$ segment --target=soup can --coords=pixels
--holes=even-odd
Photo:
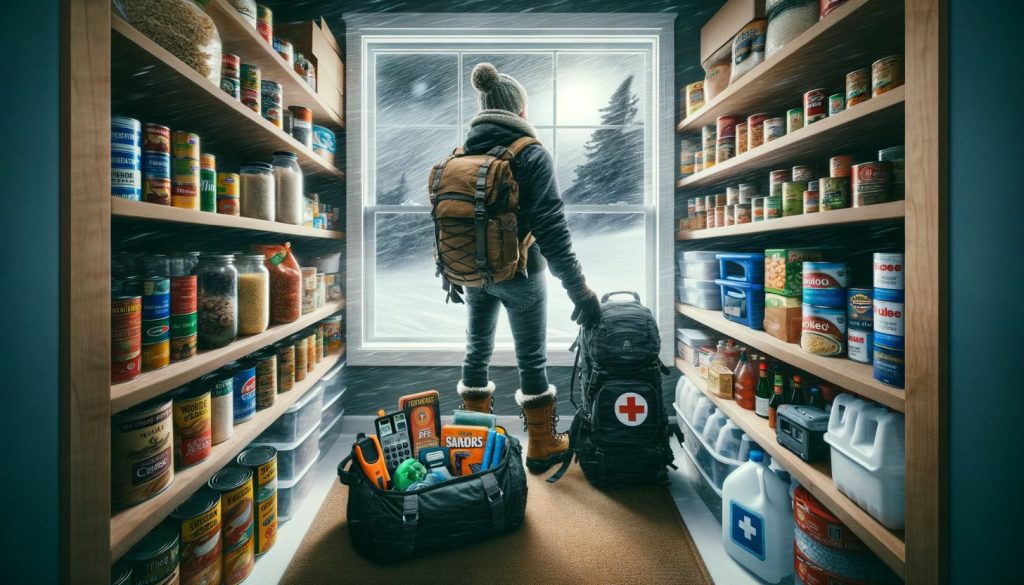
[[[883,290],[891,290],[904,291],[904,255],[899,253],[873,253],[873,285],[876,291]]]
[[[764,123],[768,118],[768,113],[757,113],[749,116],[747,120],[748,144],[748,151],[753,149],[764,143]]]
[[[753,202],[753,198],[759,195],[757,183],[742,183],[738,185],[739,195],[739,203],[752,204]]]
[[[295,360],[295,381],[298,382],[305,380],[307,370],[308,354],[308,345],[304,337],[297,333],[296,335],[289,339],[293,340]]]
[[[789,216],[800,215],[803,213],[804,193],[807,189],[807,181],[791,181],[783,183],[782,188],[782,212],[783,216]]]
[[[256,520],[255,535],[255,554],[260,555],[270,550],[276,540],[277,516],[277,450],[268,446],[256,446],[244,450],[237,458],[237,464],[251,470],[254,479],[255,505],[254,515]]]
[[[835,262],[804,262],[802,268],[803,304],[820,307],[842,308],[846,312],[847,302],[845,290],[848,283],[848,268],[845,263]]]
[[[701,172],[704,168],[704,153],[703,149],[699,149],[694,152],[694,172]]]
[[[176,131],[172,133],[171,149],[171,153],[174,158],[186,158],[198,161],[200,154],[200,137],[196,134],[184,131]]]
[[[145,178],[142,182],[142,199],[147,202],[160,205],[171,205],[172,201],[172,184],[170,179],[152,178]],[[161,157],[167,155],[157,155]]]
[[[802,128],[804,124],[804,114],[802,108],[787,109],[786,118],[787,121],[786,132],[791,133]]]
[[[311,331],[307,331],[304,335],[307,343],[307,372],[313,372],[318,361],[317,357],[316,336],[315,332]]]
[[[849,177],[824,177],[819,180],[819,207],[820,211],[836,210],[846,208],[850,206],[849,187]]]
[[[272,548],[276,540],[278,525],[278,503],[277,492],[276,490],[267,497],[261,500],[257,500],[255,513],[257,524],[254,536],[254,551],[257,556],[264,554]]]
[[[136,201],[142,200],[142,166],[141,151],[136,148],[126,147],[119,145],[111,145],[111,196]]]
[[[905,315],[904,303],[881,300],[877,299],[873,299],[873,331],[878,334],[902,338],[904,334],[905,327],[904,323]]]
[[[278,391],[277,382],[278,377],[277,370],[277,353],[272,347],[261,350],[250,357],[255,364],[256,380],[256,409],[259,410],[273,406]]]
[[[273,48],[290,67],[294,62],[294,49],[292,43],[288,41],[275,36],[273,39]]]
[[[224,367],[231,372],[233,379],[233,420],[236,425],[250,420],[256,412],[256,382],[255,365],[246,361],[239,361],[228,364]]]
[[[241,87],[240,83],[241,73],[241,64],[239,56],[228,53],[222,53],[221,76],[221,89],[233,98],[239,100],[241,96]]]
[[[150,532],[129,551],[126,556],[132,566],[132,585],[170,585],[179,583],[180,559],[180,536],[178,528],[171,522],[163,522]]]
[[[217,173],[217,213],[236,216],[240,215],[240,190],[239,192],[240,179],[239,175],[235,173]]]
[[[873,375],[874,379],[884,384],[898,388],[903,388],[905,381],[905,350],[881,346],[876,339],[873,350]]]
[[[802,312],[800,346],[804,351],[815,355],[828,356],[838,356],[844,353],[847,335],[846,312],[844,307],[836,308],[816,306],[805,303],[802,306]]]
[[[253,507],[254,503],[253,481],[252,472],[248,469],[235,466],[228,466],[216,473],[208,482],[209,488],[220,494],[221,500],[222,532],[223,546],[225,550],[233,550],[252,537],[254,529]]]
[[[769,172],[769,185],[770,187],[769,196],[782,196],[782,184],[793,180],[789,169],[780,169]]]
[[[847,291],[847,301],[848,323],[851,329],[866,331],[873,331],[873,290],[870,288],[849,288]]]
[[[814,173],[810,167],[803,165],[799,165],[792,167],[791,176],[791,181],[805,181],[803,182],[811,181]]]
[[[206,375],[201,378],[200,383],[210,389],[211,398],[212,444],[216,445],[223,442],[232,436],[234,424],[233,416],[233,375],[229,371],[221,370]]]
[[[746,122],[736,124],[736,154],[739,155],[748,151],[748,128]]]
[[[142,150],[146,152],[170,155],[171,136],[171,132],[168,127],[153,123],[147,123],[143,126],[142,137]]]
[[[782,196],[770,196],[764,198],[764,219],[767,220],[782,217]]]
[[[717,137],[717,131],[715,125],[704,125],[701,130],[701,141],[702,149],[706,152],[715,152]]]
[[[142,143],[141,133],[142,125],[138,120],[122,116],[111,116],[111,145],[115,148],[121,148],[127,150],[133,150],[141,149]]]
[[[728,198],[726,193],[719,193],[714,195],[715,207],[724,206],[728,204]]]
[[[236,585],[244,581],[251,574],[254,569],[255,564],[254,547],[254,538],[251,536],[235,548],[230,550],[225,549],[223,556],[223,576],[222,585]]]
[[[854,157],[851,155],[841,155],[830,158],[829,165],[830,177],[850,177],[854,163]]]
[[[740,224],[749,223],[752,221],[751,208],[751,204],[741,204],[735,204],[735,217],[734,224]]]
[[[734,157],[735,153],[735,136],[730,137],[720,138],[716,141],[715,159],[716,164],[720,164]]]
[[[180,533],[181,585],[207,585],[221,582],[222,553],[221,497],[218,492],[204,488],[196,492],[174,510],[169,517],[180,524]]]
[[[715,207],[715,227],[723,227],[726,225],[725,220],[725,205],[719,205]]]
[[[782,137],[786,134],[786,119],[782,117],[767,118],[763,125],[763,137],[764,143],[767,143]]]
[[[279,128],[283,128],[283,88],[281,84],[273,81],[263,80],[261,83],[261,113],[263,117]]]
[[[270,8],[262,4],[257,4],[257,10],[256,27],[259,34],[266,42],[272,46],[273,42],[273,14]]]
[[[878,96],[888,92],[904,84],[904,69],[902,56],[897,55],[885,57],[874,62],[871,68],[871,90],[873,96]]]
[[[828,102],[828,115],[833,116],[845,110],[845,96],[841,93],[829,95]]]
[[[141,372],[141,354],[142,300],[140,296],[121,295],[113,297],[111,303],[111,383],[122,383],[136,378]]]
[[[901,200],[905,198],[905,153],[904,146],[895,146],[879,150],[878,160],[892,162],[892,184],[891,195],[894,200]]]
[[[804,123],[807,125],[827,117],[827,96],[824,89],[815,89],[804,93],[803,99]]]
[[[868,68],[862,68],[851,72],[846,75],[845,86],[845,97],[847,107],[851,107],[871,98],[871,70]]]
[[[141,354],[142,372],[148,372],[157,370],[168,366],[170,362],[170,340],[169,337],[163,340],[150,343],[142,343]],[[169,331],[169,325],[165,324],[169,320],[165,319],[156,321],[152,326],[144,321],[143,326],[144,333],[146,330],[155,331],[161,329],[165,331]]]
[[[751,211],[752,222],[759,222],[764,220],[765,202],[766,197],[759,197],[753,197]]]
[[[729,226],[734,224],[735,212],[735,205],[725,205],[722,218],[724,226]]]
[[[847,333],[847,354],[850,359],[857,362],[869,364],[872,362],[873,348],[874,344],[872,331],[856,330],[851,327]]]
[[[739,191],[738,187],[734,186],[730,186],[726,188],[726,205],[734,205],[740,203],[739,196]]]
[[[728,115],[718,116],[716,123],[716,139],[720,140],[724,138],[735,137],[735,127],[741,120],[741,116]]]
[[[854,165],[851,170],[851,188],[853,200],[853,207],[860,207],[884,202],[888,200],[892,164],[884,161],[877,161]]]
[[[208,212],[216,212],[217,188],[216,158],[213,154],[203,153],[200,158],[200,181],[199,185],[200,201],[200,210]]]
[[[170,316],[170,279],[162,276],[152,276],[143,279],[142,309],[142,318],[144,321],[167,318]]]
[[[261,103],[261,93],[262,85],[261,72],[258,65],[245,63],[241,67],[240,92],[240,99],[243,105],[256,112],[262,114]]]
[[[112,479],[112,505],[114,509],[128,508],[147,500],[164,491],[173,482],[172,403],[171,398],[159,397],[114,415],[112,421],[111,461]]]
[[[200,383],[189,386],[185,386],[172,393],[173,407],[175,464],[177,469],[185,468],[203,461],[212,453],[212,444],[211,393],[208,387]]]
[[[819,212],[819,192],[816,188],[811,190],[810,186],[803,194],[803,213],[806,214]]]

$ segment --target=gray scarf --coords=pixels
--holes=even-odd
[[[502,125],[523,132],[525,135],[536,138],[536,131],[532,125],[525,119],[507,110],[495,109],[486,109],[480,111],[471,122],[471,127],[484,123],[492,123]]]

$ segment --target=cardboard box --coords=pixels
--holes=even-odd
[[[722,398],[733,399],[733,372],[726,367],[721,365],[717,365],[708,369],[708,383],[707,387],[708,391]]]
[[[788,297],[800,297],[802,293],[802,263],[806,261],[821,261],[824,256],[823,250],[812,248],[803,248],[799,249],[765,249],[765,272],[764,289],[766,293],[772,293]]]
[[[763,327],[765,332],[781,340],[791,343],[798,343],[800,339],[802,323],[802,307],[800,298],[788,297],[772,293],[766,293]]]
[[[344,117],[344,64],[336,38],[324,19],[286,24],[275,24],[274,35],[292,42],[295,54],[302,53],[315,67],[317,88],[316,92],[325,105],[341,117]]]
[[[726,44],[730,44],[737,33],[752,20],[765,17],[765,0],[728,0],[719,11],[701,28],[700,43],[700,58],[702,63],[706,62]]]

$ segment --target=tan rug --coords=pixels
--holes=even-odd
[[[409,561],[392,567],[377,566],[357,554],[351,545],[345,517],[348,488],[336,482],[288,569],[282,583],[291,585],[350,584],[426,585],[435,583],[496,585],[511,584],[679,584],[712,585],[712,581],[666,487],[643,487],[607,494],[589,485],[576,464],[569,473],[554,485],[545,483],[543,477],[530,475],[526,522],[517,532],[479,544]]]

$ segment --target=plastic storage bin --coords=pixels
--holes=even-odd
[[[690,289],[682,286],[683,279],[677,277],[677,294],[679,302],[685,304],[708,310],[721,310],[721,301],[720,292],[716,284],[715,290],[707,289]],[[710,281],[713,285],[715,281]]]
[[[682,358],[695,367],[699,367],[699,347],[715,346],[719,337],[713,332],[709,330],[690,328],[677,328],[676,332],[677,344],[677,355]],[[681,377],[680,380],[686,379]]]
[[[719,278],[723,280],[736,281],[753,284],[764,284],[764,253],[721,253],[716,255],[719,263]]]
[[[721,288],[721,299],[722,313],[727,319],[747,326],[752,329],[762,330],[764,318],[764,298],[763,285],[720,279],[715,281]]]
[[[312,428],[319,428],[322,408],[323,384],[319,383],[291,406],[257,439],[265,444],[278,443],[288,444],[306,436]]]
[[[889,529],[898,530],[904,528],[905,478],[905,428],[903,415],[849,394],[841,394],[834,399],[825,440],[831,447],[832,478],[837,488]]]
[[[694,262],[681,262],[679,268],[679,275],[681,278],[707,281],[713,280],[719,276],[720,270],[719,263],[713,259],[712,261]]]
[[[342,392],[336,395],[330,403],[325,403],[322,413],[320,428],[320,434],[321,438],[324,436],[337,424],[344,412],[344,387],[342,387]]]
[[[301,439],[288,443],[267,442],[261,435],[252,445],[262,445],[274,447],[278,452],[277,466],[278,470],[278,479],[283,482],[297,478],[310,462],[316,460],[319,455],[320,418],[321,412],[318,408],[316,424]]]
[[[314,458],[300,473],[295,479],[287,480],[279,480],[278,487],[278,521],[287,521],[292,517],[311,491],[316,479],[316,458]]]
[[[323,394],[322,403],[324,410],[332,403],[336,397],[341,395],[345,389],[345,378],[343,369],[345,365],[344,362],[338,364],[334,367],[321,378],[321,383],[323,386]]]

